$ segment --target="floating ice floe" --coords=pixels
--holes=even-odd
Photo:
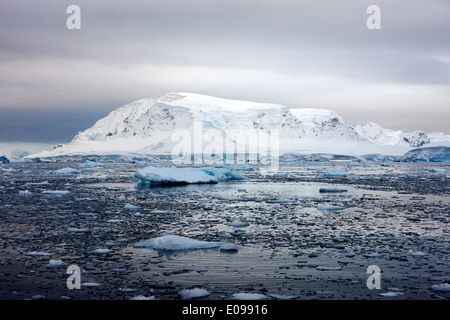
[[[42,192],[43,194],[47,194],[58,195],[58,196],[70,194],[70,191],[64,190],[47,190]]]
[[[382,255],[384,254],[376,253],[372,253],[370,254],[363,254],[364,257],[369,258],[376,258],[384,256]]]
[[[237,227],[245,227],[249,225],[249,223],[235,220],[236,221],[231,222],[227,224],[228,226]]]
[[[269,297],[263,294],[255,293],[248,293],[242,292],[240,293],[236,293],[232,295],[232,299],[237,300],[267,300]]]
[[[266,200],[266,203],[276,203],[280,204],[291,203],[295,203],[296,201],[297,200],[289,199],[275,199],[271,200]]]
[[[379,294],[380,296],[385,297],[396,297],[400,295],[404,295],[403,294],[402,292],[393,292],[389,291],[391,292],[381,293]]]
[[[141,208],[141,207],[133,205],[129,203],[125,204],[123,208],[125,209],[132,210],[136,210]]]
[[[448,283],[443,283],[441,284],[433,285],[431,286],[431,290],[436,291],[446,292],[450,292],[450,284]]]
[[[201,249],[218,248],[225,251],[238,251],[238,246],[224,242],[214,242],[202,241],[193,239],[186,237],[174,235],[165,235],[136,243],[133,247],[140,248],[150,248],[159,251],[175,251],[192,250]]]
[[[46,252],[33,251],[31,252],[29,252],[25,255],[32,256],[50,256],[54,254]]]
[[[148,297],[141,295],[134,297],[129,300],[155,300],[155,297],[153,296]]]
[[[81,286],[90,287],[102,286],[101,285],[100,283],[92,282],[83,282],[82,284],[81,282]]]
[[[102,248],[97,248],[99,249],[96,249],[92,252],[99,254],[108,254],[112,251],[111,250]]]
[[[317,210],[326,211],[336,211],[346,209],[346,207],[330,205],[328,204],[321,204],[316,207]]]
[[[199,288],[196,288],[192,289],[187,289],[179,291],[178,294],[183,299],[191,299],[200,298],[204,297],[209,296],[210,293],[207,290]]]
[[[80,174],[80,170],[79,172],[78,170],[68,167],[53,171],[53,173],[58,174],[64,175],[73,174]]]
[[[414,252],[413,250],[408,250],[408,254],[412,256],[419,257],[426,256],[427,254],[423,252],[418,251]]]
[[[430,168],[429,171],[430,172],[442,174],[444,174],[448,171],[446,169],[442,168]]]
[[[145,167],[147,168],[140,169],[136,171],[135,176],[139,179],[141,184],[153,186],[172,185],[195,184],[203,184],[218,183],[219,181],[240,180],[245,179],[245,177],[238,173],[233,172],[227,169],[207,167],[208,168],[190,168],[164,167]]]
[[[337,188],[320,188],[319,191],[321,193],[340,193],[349,191],[347,189]]]
[[[52,269],[61,268],[65,266],[66,266],[66,262],[65,264],[62,260],[51,259],[47,265],[46,267]]]
[[[82,228],[69,228],[68,227],[67,232],[76,233],[86,233],[90,232],[90,230]]]
[[[324,271],[337,271],[342,270],[342,267],[329,267],[323,266],[319,266],[315,268],[317,269],[315,270]]]

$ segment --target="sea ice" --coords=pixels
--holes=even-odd
[[[70,194],[70,191],[64,190],[45,190],[47,191],[43,191],[42,193],[47,194],[59,195],[59,196],[61,195],[65,195]]]
[[[228,226],[237,227],[245,227],[249,225],[247,222],[245,222],[234,220],[236,221],[231,222],[227,224]]]
[[[210,294],[207,290],[198,288],[193,288],[195,289],[187,289],[179,291],[178,293],[181,297],[183,299],[192,299],[204,297],[208,296]]]
[[[47,268],[52,268],[50,269],[56,268],[60,268],[65,266],[67,264],[65,263],[61,260],[51,259],[47,265]]]
[[[214,242],[202,241],[193,239],[186,237],[174,235],[166,235],[146,240],[135,244],[134,247],[139,248],[149,248],[160,251],[174,251],[189,250],[202,249],[217,248],[225,250],[237,250],[237,246],[223,242]]]
[[[136,296],[130,299],[131,300],[155,300],[155,297],[153,296],[148,297],[141,295],[137,296]]]
[[[329,267],[323,266],[319,266],[315,268],[317,269],[315,270],[324,271],[337,271],[342,270],[342,267]]]
[[[95,249],[94,252],[94,253],[101,254],[107,254],[111,252],[111,250],[102,248],[97,248],[99,249]]]
[[[450,292],[450,284],[448,283],[443,283],[441,284],[433,285],[431,286],[431,290],[436,291],[446,292]]]
[[[141,207],[133,205],[129,203],[128,203],[126,204],[125,204],[123,208],[125,209],[132,210],[140,209]]]
[[[53,254],[51,253],[45,252],[33,251],[31,252],[29,252],[25,255],[34,256],[49,256]]]
[[[232,299],[237,300],[266,300],[269,298],[266,295],[257,293],[248,293],[243,292],[239,293],[236,293],[232,295]]]
[[[337,206],[325,204],[321,204],[316,207],[317,210],[326,211],[334,211],[346,209],[346,208],[341,206]]]
[[[52,172],[56,174],[61,174],[65,175],[70,174],[80,174],[80,170],[79,172],[78,170],[68,167],[60,169]]]
[[[413,250],[408,250],[408,254],[412,256],[420,257],[422,256],[426,256],[426,253],[418,251],[414,252]]]

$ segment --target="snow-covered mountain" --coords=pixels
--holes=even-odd
[[[399,130],[397,131],[383,128],[378,124],[370,122],[366,122],[355,127],[356,132],[368,140],[376,144],[385,145],[403,145],[415,148],[423,146],[423,145],[435,142],[441,142],[450,141],[450,137],[440,132],[434,132],[427,134],[422,131],[417,131],[406,133]]]
[[[99,120],[90,128],[77,134],[70,143],[58,146],[51,150],[29,156],[29,158],[62,156],[70,155],[170,155],[179,144],[181,138],[188,136],[192,139],[192,153],[204,152],[205,148],[212,139],[223,139],[222,145],[236,144],[243,139],[244,132],[263,133],[273,135],[277,134],[280,154],[296,152],[301,153],[326,153],[356,155],[375,153],[391,155],[402,155],[413,148],[435,141],[450,141],[450,137],[440,133],[426,134],[422,132],[405,133],[385,129],[378,125],[368,122],[354,128],[336,113],[330,110],[305,108],[301,109],[291,109],[282,105],[223,99],[191,93],[171,93],[155,99],[142,99],[127,104],[113,111],[105,117]],[[249,135],[245,141],[247,148],[260,144],[255,136]],[[195,143],[201,138],[200,147]]]

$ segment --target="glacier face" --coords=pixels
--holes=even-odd
[[[437,141],[450,141],[450,137],[440,133],[433,133],[429,136],[423,132],[406,133],[385,129],[379,125],[369,122],[352,128],[341,116],[331,110],[306,108],[292,109],[281,105],[224,99],[191,93],[170,93],[155,99],[141,99],[127,104],[114,110],[85,131],[78,133],[70,143],[58,146],[51,150],[29,156],[29,158],[81,155],[123,155],[127,154],[140,155],[169,155],[178,142],[173,139],[174,132],[181,130],[192,134],[210,132],[219,132],[222,136],[225,144],[229,142],[235,143],[244,130],[268,133],[278,132],[280,154],[291,152],[306,153],[324,153],[358,155],[374,153],[402,155],[409,150]],[[248,139],[247,144],[257,144],[253,139]]]

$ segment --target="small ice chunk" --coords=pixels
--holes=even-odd
[[[220,250],[225,251],[238,251],[238,247],[236,245],[228,243],[222,243],[219,248]]]
[[[249,225],[249,223],[235,220],[236,221],[231,222],[227,224],[228,226],[237,227],[245,227]]]
[[[363,254],[364,257],[369,258],[376,258],[384,256],[382,255],[384,254],[376,253],[372,253],[370,254]]]
[[[316,207],[317,210],[326,211],[336,211],[346,209],[346,207],[330,205],[328,204],[321,204]]]
[[[342,270],[342,267],[329,267],[323,266],[319,266],[315,268],[317,269],[315,270],[324,271],[337,271]]]
[[[273,177],[284,177],[288,176],[288,173],[284,172],[277,172],[273,174]]]
[[[446,292],[450,292],[450,284],[448,283],[443,283],[441,284],[433,285],[431,286],[431,290],[436,291]]]
[[[47,265],[47,268],[60,268],[65,266],[67,264],[65,263],[61,260],[51,259]]]
[[[191,299],[200,298],[204,297],[209,296],[210,293],[207,290],[199,288],[195,288],[193,289],[187,289],[179,291],[178,293],[181,297],[183,299]]]
[[[266,200],[266,203],[277,203],[281,204],[290,203],[295,203],[296,201],[297,200],[289,199],[276,199],[272,200]]]
[[[29,252],[25,255],[34,256],[50,256],[53,254],[51,253],[45,252],[33,251],[31,252]]]
[[[239,292],[241,293],[236,293],[232,295],[232,299],[237,300],[266,300],[269,298],[266,295],[257,293],[251,293]]]
[[[125,209],[132,210],[136,210],[141,208],[141,207],[133,205],[129,203],[125,204],[123,208]]]
[[[137,296],[136,296],[130,299],[131,300],[155,300],[155,297],[153,296],[148,297],[141,295]]]
[[[400,295],[402,295],[402,293],[398,292],[388,292],[386,293],[380,293],[379,295],[383,297],[396,297]]]
[[[103,248],[97,248],[99,249],[95,249],[94,252],[94,253],[101,254],[108,254],[112,251],[111,250]]]
[[[167,213],[170,211],[164,210],[152,210],[151,213],[154,214],[162,214]]]
[[[69,228],[68,227],[67,232],[76,233],[88,233],[89,231],[88,229],[80,228]]]
[[[427,254],[423,252],[418,251],[414,252],[413,250],[408,250],[408,254],[412,256],[419,257],[426,256]]]
[[[107,221],[107,222],[112,223],[121,223],[125,220],[117,219],[110,219],[108,220]]]
[[[70,194],[70,191],[64,190],[47,190],[42,192],[43,194],[47,194],[58,195],[58,196]]]
[[[56,174],[68,175],[69,174],[80,174],[80,170],[79,172],[78,170],[68,167],[53,171]]]
[[[94,287],[102,285],[100,283],[92,282],[84,282],[80,284],[82,285],[80,286],[90,287]]]

